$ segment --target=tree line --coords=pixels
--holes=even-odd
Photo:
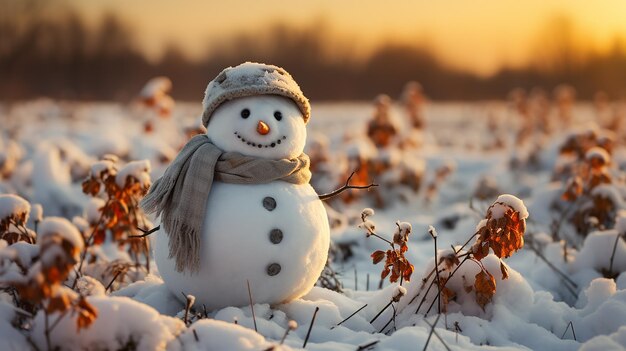
[[[538,51],[537,60],[521,68],[504,68],[487,78],[449,67],[426,47],[407,43],[382,44],[365,57],[353,53],[349,46],[330,45],[332,34],[318,23],[299,28],[277,22],[262,34],[252,33],[236,34],[211,46],[202,60],[191,60],[175,45],[169,45],[158,61],[149,60],[136,44],[131,27],[113,13],[104,16],[96,26],[89,26],[71,7],[55,2],[54,10],[37,0],[0,0],[0,100],[18,100],[45,96],[63,99],[126,101],[133,98],[147,80],[158,75],[169,76],[174,82],[173,96],[178,99],[199,101],[206,85],[221,69],[246,61],[266,62],[282,66],[292,73],[308,96],[317,100],[368,100],[382,92],[397,97],[406,81],[415,80],[422,84],[427,95],[434,99],[501,99],[513,88],[542,87],[548,91],[560,83],[569,83],[577,88],[579,97],[586,98],[601,90],[613,97],[623,96],[626,91],[626,44],[617,38],[613,49],[603,53],[588,53],[582,57],[567,39],[570,35],[567,21],[555,22],[549,37]]]

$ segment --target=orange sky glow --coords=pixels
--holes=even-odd
[[[487,75],[504,66],[522,65],[532,60],[532,52],[539,50],[540,36],[550,19],[556,16],[566,16],[574,24],[577,35],[576,40],[586,47],[599,51],[608,50],[618,36],[626,39],[626,0],[527,0],[523,1],[503,0],[386,1],[356,0],[335,1],[329,0],[305,1],[265,0],[194,1],[190,0],[169,1],[163,0],[95,0],[85,1],[73,0],[74,6],[93,22],[108,10],[114,11],[134,27],[138,44],[152,57],[158,57],[167,43],[176,43],[191,57],[200,58],[212,44],[233,34],[245,31],[262,31],[264,27],[276,22],[307,26],[316,23],[324,23],[338,41],[350,41],[357,53],[366,54],[374,47],[388,41],[421,44],[430,48],[445,62],[457,68]]]

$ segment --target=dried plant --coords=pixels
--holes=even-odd
[[[436,265],[423,279],[417,294],[408,302],[411,303],[422,296],[415,313],[421,312],[428,314],[436,302],[440,300],[441,312],[446,312],[448,304],[456,298],[462,291],[456,291],[447,284],[465,262],[472,261],[480,267],[480,271],[475,275],[474,284],[464,284],[464,293],[475,292],[475,302],[484,309],[487,304],[491,302],[497,288],[494,276],[481,262],[491,251],[500,259],[509,257],[524,246],[523,236],[526,229],[525,219],[528,215],[520,200],[510,195],[501,195],[488,209],[484,220],[480,222],[475,233],[461,246],[448,253],[436,256]],[[426,310],[422,311],[430,291],[433,287],[437,288],[437,293]],[[500,260],[500,270],[502,280],[508,279],[509,275],[505,264]],[[466,250],[464,250],[473,240],[473,244]]]
[[[435,170],[434,179],[426,186],[425,195],[425,201],[430,204],[435,198],[443,182],[454,172],[455,168],[454,164],[449,162],[442,165]]]
[[[362,222],[359,227],[366,230],[366,237],[375,237],[389,244],[391,248],[385,251],[378,250],[371,254],[373,263],[377,264],[384,259],[385,263],[380,278],[384,280],[389,275],[389,281],[393,283],[400,279],[400,285],[404,281],[409,281],[414,270],[414,266],[409,262],[405,255],[408,249],[408,238],[412,229],[410,224],[406,222],[396,222],[396,230],[391,241],[384,238],[375,232],[375,224],[366,218],[373,215],[374,211],[369,208],[362,210],[361,217]]]
[[[145,268],[148,273],[150,267],[149,256],[149,241],[144,237],[135,237],[141,234],[139,228],[148,228],[152,226],[139,206],[140,199],[147,193],[150,186],[150,165],[148,161],[137,161],[129,163],[118,171],[117,158],[107,158],[93,165],[89,178],[84,181],[82,185],[84,193],[97,199],[103,199],[104,203],[98,210],[99,218],[89,225],[91,233],[85,240],[86,244],[79,267],[79,272],[82,267],[87,251],[91,245],[102,245],[108,233],[113,241],[121,247],[126,247],[130,255],[134,259],[137,269],[141,266],[140,259],[145,258]]]
[[[4,240],[10,245],[17,242],[22,241],[30,244],[34,244],[36,240],[36,236],[35,232],[25,227],[30,214],[30,205],[26,200],[14,195],[0,195],[0,208],[7,209],[0,220],[0,240]]]
[[[477,231],[477,239],[471,249],[473,257],[477,260],[481,260],[489,254],[489,248],[500,258],[505,258],[509,257],[516,251],[522,248],[524,244],[523,236],[526,229],[525,219],[520,218],[520,213],[506,203],[496,201],[488,208],[486,217]],[[494,207],[498,207],[500,213],[504,207],[504,213],[499,217],[494,217]]]
[[[78,331],[90,326],[98,316],[98,310],[87,301],[85,297],[71,290],[65,285],[79,259],[83,246],[80,233],[70,222],[63,218],[50,217],[41,220],[37,212],[35,222],[41,222],[38,235],[25,226],[31,206],[23,199],[13,195],[0,195],[0,204],[5,216],[0,220],[3,224],[3,238],[16,239],[11,243],[24,242],[38,253],[29,259],[19,256],[18,249],[0,240],[1,255],[3,259],[0,263],[0,287],[4,290],[14,290],[15,306],[30,313],[18,323],[18,327],[28,330],[32,320],[38,311],[42,311],[45,323],[44,332],[48,350],[52,350],[50,334],[62,318],[68,314],[76,314],[76,327]],[[19,231],[20,236],[12,235],[12,227]],[[50,324],[50,317],[53,313],[58,317]],[[16,272],[11,266],[13,264],[20,269]]]
[[[563,147],[577,154],[585,150],[584,157],[570,167],[571,176],[565,182],[561,200],[569,204],[562,209],[560,219],[554,223],[553,237],[559,238],[560,230],[563,221],[569,221],[574,227],[579,235],[586,236],[591,230],[600,230],[612,227],[620,199],[614,198],[613,194],[619,196],[610,168],[611,158],[608,150],[598,146],[593,146],[586,148],[582,146],[583,142],[569,142]],[[596,135],[592,134],[583,140],[587,141],[584,145],[595,145],[597,140],[591,137]]]

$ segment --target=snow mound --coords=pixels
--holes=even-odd
[[[598,271],[608,271],[610,267],[613,272],[622,272],[626,271],[626,244],[622,238],[620,233],[615,230],[591,232],[586,238],[581,249],[572,265],[574,270],[579,271],[588,268],[592,268]],[[612,253],[615,247],[615,254]],[[611,261],[613,262],[611,267]]]
[[[609,335],[600,335],[595,337],[584,344],[582,346],[578,351],[604,351],[615,350],[617,351],[626,349],[626,326],[622,326],[616,332]]]
[[[268,341],[261,335],[250,329],[232,323],[216,320],[203,319],[194,323],[177,339],[180,344],[180,350],[195,351],[230,350],[234,351],[261,350],[265,350],[273,346],[273,350],[280,351],[282,350],[287,351],[293,349],[285,345],[279,346]],[[174,344],[170,348],[175,349]]]
[[[16,308],[7,302],[0,301],[0,349],[5,350],[25,350],[29,349],[29,345],[24,335],[14,328],[12,323],[16,313]]]
[[[181,320],[161,315],[154,309],[125,297],[87,297],[87,301],[98,310],[98,316],[90,327],[76,333],[76,314],[68,314],[63,317],[50,335],[51,343],[53,349],[57,347],[61,350],[75,349],[88,350],[118,350],[134,347],[137,351],[165,350],[167,346],[185,327]],[[33,340],[39,349],[46,350],[46,343],[44,331],[45,322],[43,313],[39,312],[34,320]],[[53,321],[58,317],[53,313],[50,317]]]

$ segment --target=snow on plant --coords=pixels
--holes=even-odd
[[[50,335],[63,317],[69,315],[75,316],[75,327],[79,331],[90,326],[98,315],[98,310],[81,295],[66,287],[66,282],[79,259],[83,246],[83,239],[77,228],[64,218],[50,217],[40,220],[37,235],[25,226],[31,206],[26,200],[14,195],[0,195],[0,208],[2,212],[3,238],[8,238],[13,245],[7,245],[7,241],[0,241],[0,259],[0,289],[12,293],[14,305],[23,311],[13,325],[20,329],[29,330],[32,323],[31,318],[38,312],[43,315],[44,325],[42,332],[45,336],[47,349],[51,351]],[[21,233],[15,234],[10,230],[12,226]],[[49,317],[56,314],[55,320]],[[41,213],[35,215],[40,218]]]
[[[0,179],[5,178],[9,178],[14,172],[17,167],[19,162],[23,155],[23,151],[19,144],[12,140],[3,138],[0,135]]]
[[[619,190],[621,185],[614,181],[610,168],[611,158],[607,144],[598,143],[594,133],[589,133],[574,139],[576,143],[569,139],[562,148],[577,155],[578,161],[572,164],[569,170],[571,176],[566,181],[561,199],[569,204],[563,211],[561,220],[554,224],[554,236],[558,236],[561,224],[564,219],[570,221],[579,235],[585,236],[593,229],[601,230],[611,228],[617,211],[623,207],[623,197]],[[601,145],[608,148],[608,150],[600,146],[592,145]]]
[[[174,100],[168,95],[172,89],[172,82],[169,78],[161,76],[162,77],[156,77],[149,80],[140,92],[139,99],[144,105],[154,109],[161,117],[169,117],[174,106]]]
[[[140,200],[147,192],[151,184],[150,175],[150,164],[147,160],[130,162],[118,169],[118,161],[116,157],[108,157],[92,165],[90,176],[82,183],[83,192],[94,198],[87,207],[86,214],[89,225],[89,233],[85,240],[86,245],[81,257],[78,272],[80,273],[88,252],[91,252],[91,261],[95,260],[98,246],[104,244],[107,236],[121,248],[126,248],[133,259],[137,270],[141,267],[140,259],[145,258],[145,271],[150,272],[150,263],[149,242],[146,238],[141,236],[141,228],[150,229],[152,225],[139,206]],[[116,277],[122,274],[122,280],[130,265],[115,261],[107,267],[107,275]]]
[[[0,195],[0,240],[6,240],[9,245],[19,241],[23,241],[32,244],[36,241],[36,236],[34,232],[25,227],[29,218],[31,207],[29,203],[19,196],[9,194]]]
[[[391,283],[397,282],[400,278],[400,285],[404,280],[409,282],[415,267],[409,262],[405,255],[408,250],[408,238],[411,232],[412,228],[410,224],[406,222],[396,222],[396,228],[391,241],[375,233],[375,224],[367,218],[374,214],[373,209],[367,208],[361,212],[362,223],[358,227],[366,230],[366,237],[375,237],[389,244],[391,248],[385,251],[379,249],[370,255],[374,264],[377,264],[384,259],[385,261],[383,269],[381,273],[381,281],[388,277]]]
[[[155,119],[153,115],[155,115],[159,118],[169,118],[171,115],[176,102],[174,100],[169,94],[172,89],[172,81],[166,77],[161,76],[150,79],[145,85],[139,93],[138,100],[141,106],[147,109],[150,113],[145,117],[144,126],[144,131],[147,135],[154,131]]]
[[[500,258],[505,258],[509,257],[516,251],[522,248],[524,244],[523,236],[526,229],[525,219],[528,217],[528,213],[522,201],[511,195],[501,195],[487,210],[486,218],[479,224],[476,235],[478,238],[471,248],[471,253],[475,259],[480,260],[489,254],[489,248]]]
[[[475,302],[484,310],[486,305],[491,302],[497,290],[496,281],[492,272],[488,270],[482,261],[489,256],[490,250],[500,261],[500,272],[503,281],[508,278],[508,267],[500,260],[510,256],[524,246],[523,236],[526,229],[525,221],[528,216],[528,212],[523,202],[513,195],[504,194],[499,196],[495,202],[487,209],[486,217],[478,225],[475,233],[461,247],[436,252],[435,267],[422,279],[422,283],[410,302],[420,301],[415,312],[427,315],[437,303],[439,312],[446,312],[448,304],[460,294],[470,294],[473,290]],[[472,261],[481,269],[474,277],[473,283],[469,282],[463,274],[463,286],[461,291],[449,284],[452,278],[467,261]],[[468,250],[464,250],[474,238],[475,240]],[[435,296],[428,293],[435,288]],[[437,234],[431,234],[435,240]]]

